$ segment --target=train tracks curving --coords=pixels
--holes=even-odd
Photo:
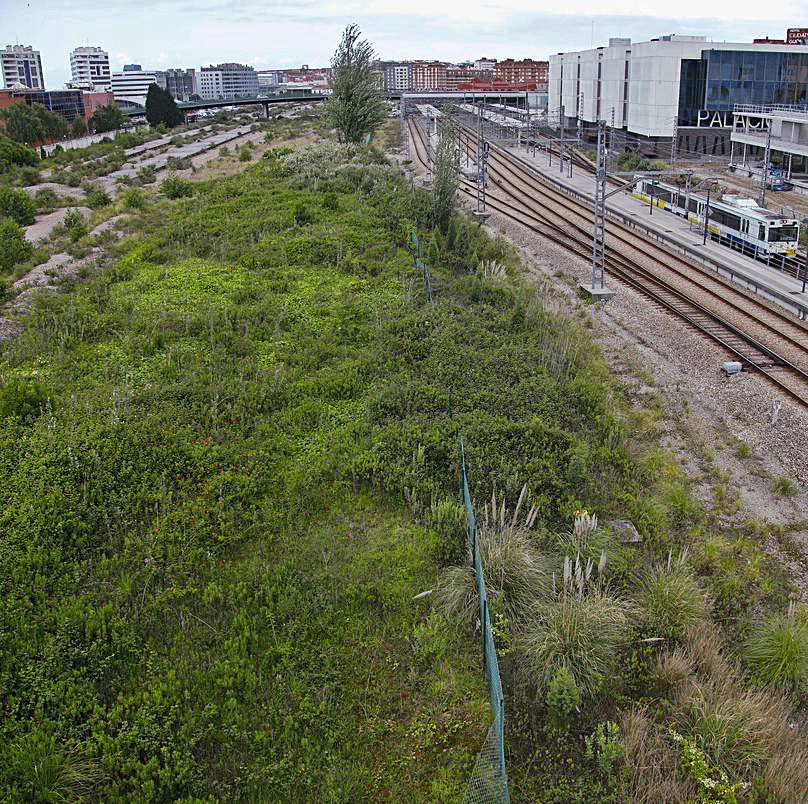
[[[784,393],[808,407],[808,326],[785,312],[626,226],[610,218],[607,225],[606,257],[608,273],[654,301],[724,348],[730,357],[763,374]],[[586,259],[591,259],[592,239],[592,207],[558,190],[512,156],[492,145],[489,154],[489,185],[486,202],[491,209]],[[409,128],[414,158],[428,171],[430,162],[429,149],[418,123],[410,119]],[[463,179],[460,190],[470,198],[476,198],[476,185]],[[460,133],[473,153],[475,140],[461,128]]]

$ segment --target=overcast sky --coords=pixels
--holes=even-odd
[[[261,68],[327,64],[344,25],[356,21],[381,57],[389,59],[430,58],[452,61],[489,57],[545,58],[551,53],[605,44],[610,36],[628,36],[637,41],[668,33],[703,34],[716,41],[748,41],[756,37],[784,38],[785,28],[808,26],[808,10],[804,0],[779,0],[771,3],[743,0],[681,0],[667,4],[633,0],[614,0],[607,6],[600,0],[530,0],[492,0],[475,4],[466,0],[433,0],[421,3],[403,0],[0,0],[0,44],[30,44],[41,51],[47,88],[59,88],[69,77],[69,51],[78,45],[98,45],[109,51],[113,70],[133,61],[148,68],[193,67],[226,61],[246,62]],[[650,8],[675,9],[675,17],[649,16],[641,13]]]

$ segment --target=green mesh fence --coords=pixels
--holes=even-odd
[[[504,729],[505,723],[504,698],[489,613],[489,609],[483,568],[478,547],[476,520],[470,496],[466,469],[463,439],[459,435],[462,493],[466,512],[468,536],[471,549],[480,609],[483,655],[494,719],[479,755],[465,794],[465,802],[509,802],[509,795],[505,759],[505,746]]]
[[[480,608],[480,620],[484,663],[493,715],[493,720],[479,754],[466,790],[464,801],[470,804],[496,804],[510,801],[506,771],[504,731],[505,725],[504,698],[490,619],[484,572],[477,542],[477,526],[469,490],[462,436],[458,434],[461,462],[461,484],[467,522],[467,532],[471,551]],[[426,298],[429,303],[434,302],[429,270],[423,259],[421,243],[416,233],[412,231],[411,240],[415,265],[423,274]]]

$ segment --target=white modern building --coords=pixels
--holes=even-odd
[[[20,85],[27,88],[45,90],[40,52],[31,46],[9,45],[0,50],[0,66],[2,70],[3,84],[5,88],[11,88]]]
[[[734,104],[808,104],[808,47],[799,45],[710,42],[705,37],[668,35],[647,42],[633,43],[628,39],[611,39],[608,46],[550,56],[549,113],[557,117],[561,108],[567,125],[576,126],[579,119],[585,132],[599,119],[623,132],[625,145],[649,153],[669,154],[672,137],[677,136],[677,154],[729,155]]]
[[[232,99],[240,97],[256,97],[259,93],[259,84],[257,72],[250,66],[233,63],[225,63],[201,68],[199,75],[199,94],[205,100]]]
[[[411,63],[391,63],[386,66],[384,76],[384,87],[386,92],[394,92],[409,91],[412,87],[413,72]]]
[[[476,70],[489,71],[493,71],[495,68],[497,63],[497,59],[493,59],[485,57],[481,57],[481,58],[475,61],[473,66]]]
[[[110,91],[111,79],[111,73],[108,52],[99,47],[79,47],[70,52],[71,78],[71,83],[77,86],[90,86],[92,91],[102,92]]]
[[[139,107],[145,108],[145,104],[149,86],[157,82],[153,72],[143,71],[140,65],[125,65],[123,71],[113,73],[111,79],[111,88],[116,104],[123,109],[133,109]]]

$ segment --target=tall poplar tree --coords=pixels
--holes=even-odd
[[[345,28],[341,41],[332,59],[331,95],[327,101],[326,110],[331,123],[337,130],[340,142],[359,143],[365,136],[374,132],[385,118],[386,110],[378,74],[372,65],[374,50],[368,41],[360,39],[361,31],[355,23]]]

